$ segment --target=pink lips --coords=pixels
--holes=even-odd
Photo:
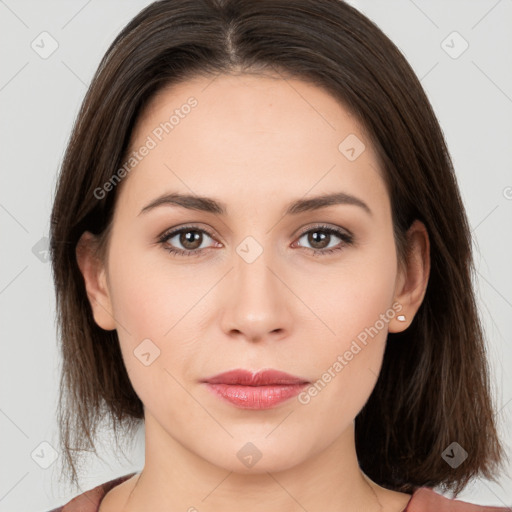
[[[266,409],[271,408],[292,397],[297,395],[309,382],[301,378],[275,370],[263,370],[254,374],[246,370],[239,369],[226,372],[207,379],[203,381],[214,394],[241,408],[248,409]]]

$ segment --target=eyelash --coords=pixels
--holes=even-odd
[[[214,238],[212,234],[208,230],[194,226],[186,226],[173,231],[166,232],[159,237],[158,241],[167,252],[176,257],[183,256],[199,256],[207,248],[192,250],[185,250],[177,249],[171,246],[167,245],[167,241],[180,233],[192,231],[205,233],[212,238]],[[314,256],[325,256],[336,252],[353,243],[353,236],[341,230],[324,225],[318,225],[303,232],[299,235],[299,239],[306,234],[317,231],[325,232],[338,237],[343,241],[339,245],[329,249],[312,249],[305,247],[304,248],[312,252]]]

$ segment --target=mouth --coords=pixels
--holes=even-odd
[[[257,410],[273,408],[295,396],[310,383],[305,379],[276,370],[263,370],[256,373],[246,370],[238,369],[222,373],[202,381],[210,391],[220,398],[240,408]]]

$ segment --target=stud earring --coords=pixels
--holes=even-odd
[[[397,318],[398,321],[402,322],[406,321],[406,317],[403,315],[398,315]]]

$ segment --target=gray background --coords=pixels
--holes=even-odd
[[[56,175],[75,116],[97,65],[115,35],[149,1],[79,0],[54,1],[0,0],[1,65],[0,72],[0,135],[3,149],[0,153],[0,215],[2,255],[0,270],[0,312],[2,323],[2,342],[0,404],[0,511],[44,511],[66,502],[76,494],[56,481],[58,460],[52,464],[52,447],[58,451],[56,410],[60,363],[56,345],[54,290],[45,245]],[[351,2],[371,19],[397,44],[417,73],[431,101],[447,139],[474,236],[478,299],[488,339],[488,350],[496,391],[501,436],[512,459],[512,271],[512,230],[512,0],[422,0],[355,0]],[[80,476],[82,491],[105,481],[142,468],[144,459],[143,431],[140,432],[127,463],[118,462],[109,450],[110,436],[105,431],[103,461],[92,457]],[[512,469],[510,465],[498,484],[476,479],[458,498],[482,504],[512,505]],[[46,30],[59,46],[48,58],[42,58],[30,44],[39,45],[38,52],[51,50],[51,38],[39,35]]]

